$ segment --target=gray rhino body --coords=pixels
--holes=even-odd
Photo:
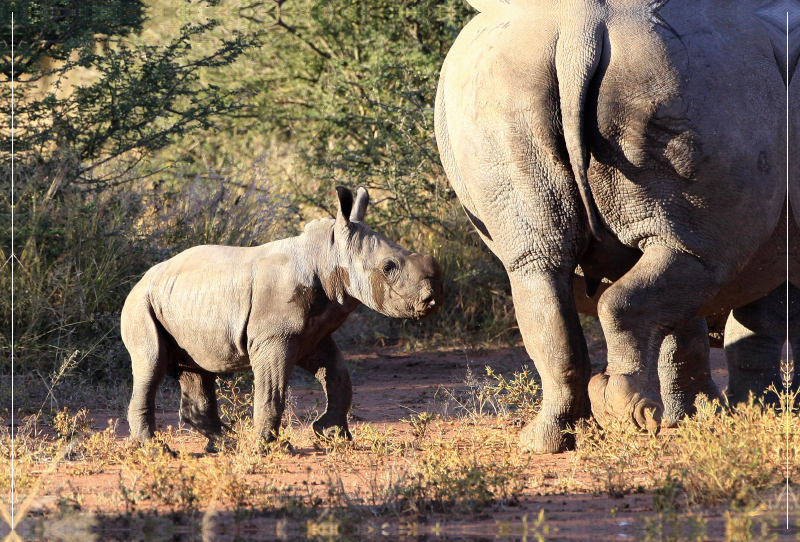
[[[345,362],[331,335],[360,303],[391,317],[421,318],[437,310],[442,299],[440,266],[433,257],[413,254],[362,224],[368,200],[367,191],[360,187],[355,206],[350,191],[339,187],[340,208],[338,218],[311,221],[301,235],[256,247],[198,246],[151,268],[129,294],[121,314],[121,334],[131,356],[134,382],[128,414],[132,438],[151,438],[155,430],[155,396],[157,387],[169,370],[177,372],[182,392],[180,411],[181,419],[209,438],[209,451],[222,433],[215,392],[215,375],[250,370],[254,372],[254,425],[267,440],[276,437],[284,407],[288,378],[296,365],[314,374],[322,384],[328,400],[326,412],[312,425],[317,435],[336,430],[349,437],[347,417],[352,398],[352,388]]]
[[[794,183],[786,197],[786,95],[797,62],[798,49],[790,51],[787,73],[785,46],[779,30],[786,17],[776,2],[712,0],[473,0],[480,13],[461,32],[443,64],[436,101],[436,134],[445,171],[470,220],[508,271],[521,334],[543,380],[543,405],[538,417],[521,432],[521,446],[537,452],[557,452],[573,445],[564,428],[592,411],[602,423],[617,417],[654,430],[663,418],[676,419],[688,410],[698,392],[717,394],[709,372],[706,315],[718,315],[761,298],[786,279],[786,236],[790,237],[791,274],[798,275],[798,229],[788,201],[797,209],[797,166],[789,172]],[[583,311],[598,314],[608,343],[607,374],[592,377],[575,300]],[[579,289],[573,274],[579,265],[583,273]],[[797,143],[797,125],[791,125],[790,142]]]

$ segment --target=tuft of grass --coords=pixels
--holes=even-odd
[[[446,398],[445,410],[450,411],[451,403],[455,406],[454,413],[459,416],[466,416],[474,420],[489,416],[496,416],[506,419],[514,417],[518,418],[518,425],[522,425],[525,421],[534,418],[541,404],[541,395],[536,373],[524,364],[520,371],[514,373],[510,380],[495,372],[490,366],[485,366],[486,377],[477,376],[468,366],[463,388],[456,391],[446,389],[442,390]]]
[[[424,438],[430,424],[438,415],[425,412],[420,412],[422,413],[412,415],[407,418],[404,418],[399,421],[410,424],[412,429],[412,434],[416,440],[421,442]]]
[[[455,511],[474,513],[494,504],[515,505],[525,485],[524,476],[525,464],[517,454],[507,453],[495,455],[488,452],[493,444],[465,446],[462,439],[452,441],[437,441],[419,454],[402,484],[398,484],[396,490],[403,498],[406,513],[425,514],[429,512],[444,513]]]
[[[602,429],[594,420],[580,422],[575,429],[576,439],[577,458],[581,468],[588,470],[592,480],[592,490],[597,493],[606,493],[612,497],[619,498],[636,490],[643,489],[653,489],[657,482],[652,478],[654,466],[663,461],[666,453],[667,438],[655,438],[647,434],[634,432],[626,423],[615,422]]]
[[[389,428],[382,431],[368,423],[359,424],[352,429],[354,441],[364,443],[372,454],[379,459],[397,453],[399,449],[398,445],[393,438],[392,429]]]

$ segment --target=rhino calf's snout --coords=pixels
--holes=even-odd
[[[419,301],[421,316],[427,316],[437,311],[443,302],[444,297],[442,285],[442,275],[441,266],[435,258],[429,255],[413,254],[411,258],[415,259],[424,277],[420,284],[424,285],[420,288]]]

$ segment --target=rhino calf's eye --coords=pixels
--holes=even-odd
[[[383,270],[384,274],[389,274],[396,269],[397,269],[398,266],[396,262],[390,260],[390,261],[385,262],[383,265]]]

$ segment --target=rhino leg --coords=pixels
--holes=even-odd
[[[254,372],[254,430],[269,443],[276,440],[278,436],[282,417],[284,411],[289,378],[294,365],[294,347],[284,343],[271,343],[254,352],[250,353],[251,365]]]
[[[208,442],[205,448],[207,452],[213,453],[217,451],[216,443],[222,436],[222,430],[223,426],[219,416],[215,386],[216,380],[216,374],[198,368],[182,371],[178,378],[181,388],[180,419],[208,438]]]
[[[314,375],[321,384],[326,396],[327,403],[325,412],[312,424],[313,430],[317,436],[325,438],[334,436],[338,433],[349,440],[353,439],[348,427],[347,417],[352,401],[352,387],[349,373],[341,352],[332,337],[329,335],[320,341],[316,349],[300,366]]]
[[[695,400],[698,394],[704,394],[711,400],[721,398],[719,391],[711,376],[709,353],[708,328],[705,318],[694,318],[678,332],[667,335],[661,346],[658,364],[658,372],[664,411],[662,424],[673,428],[681,418],[693,414]]]
[[[510,275],[516,314],[527,352],[533,361],[542,380],[543,402],[540,410],[535,419],[523,428],[519,442],[522,449],[536,453],[555,453],[574,447],[574,436],[565,432],[576,420],[589,416],[589,398],[586,391],[591,371],[587,348],[574,302],[571,273],[559,274],[531,274],[524,277],[514,274]]]
[[[725,326],[725,350],[729,374],[729,384],[727,394],[732,405],[747,401],[751,392],[757,396],[763,395],[769,387],[774,385],[777,390],[782,390],[780,366],[781,355],[787,336],[786,305],[787,287],[785,283],[764,297],[732,311]],[[793,356],[797,359],[800,348],[800,289],[789,282],[789,336]],[[800,384],[800,377],[796,363],[792,386],[795,390]],[[778,397],[768,396],[764,398],[769,402],[775,402]]]
[[[167,372],[168,358],[166,340],[160,335],[164,332],[156,322],[147,305],[143,304],[138,311],[127,314],[123,326],[123,341],[131,356],[133,377],[132,397],[128,409],[128,419],[131,439],[151,439],[156,429],[155,410],[156,390]]]
[[[718,289],[718,280],[704,264],[694,256],[679,252],[661,245],[651,245],[632,269],[603,293],[598,304],[598,312],[608,346],[608,365],[606,374],[593,377],[589,386],[592,410],[598,422],[604,425],[615,419],[630,422],[643,429],[658,431],[664,411],[658,382],[658,362],[662,345],[666,337],[685,327]]]

